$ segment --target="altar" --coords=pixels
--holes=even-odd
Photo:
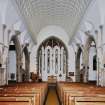
[[[56,83],[57,81],[57,77],[53,75],[49,76],[48,77],[48,83]]]

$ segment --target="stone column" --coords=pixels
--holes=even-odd
[[[41,62],[41,58],[40,60],[41,56],[41,50],[40,49],[39,54],[38,58],[39,56],[38,60],[39,58],[38,62],[38,66],[39,76],[40,74],[41,66],[40,68]]]
[[[63,74],[63,65],[64,67],[63,62],[63,52],[64,48],[62,46],[61,51],[61,70]]]
[[[98,85],[103,86],[104,86],[105,82],[104,84],[104,76],[105,72],[104,74],[103,60],[103,26],[101,25],[99,26],[100,32],[100,34],[97,30],[95,31],[96,37],[97,42],[96,40],[97,45],[96,43],[97,47],[96,45],[97,51],[97,85],[100,86]]]
[[[25,60],[25,69],[26,75],[25,79],[26,77],[26,82],[29,81],[30,75],[29,77],[30,67],[30,51],[29,53],[28,48],[29,44],[27,43],[24,48]]]
[[[83,62],[84,74],[84,83],[87,83],[88,81],[88,61],[89,53],[85,47],[84,49],[83,58]]]
[[[86,44],[83,49],[84,49],[83,54],[83,61],[84,75],[84,83],[87,83],[88,81],[88,69],[89,65],[88,67],[89,57],[89,45],[91,41],[91,39],[88,39]],[[86,35],[90,37],[89,34],[89,32],[85,32]]]
[[[100,30],[100,39],[99,37],[100,41],[100,46],[99,44],[100,50],[99,49],[100,54],[99,57],[100,55],[99,59],[100,57],[99,62],[100,60],[100,66],[99,71],[100,69],[99,75],[102,75],[99,77],[100,81],[100,85],[103,86],[105,85],[104,80],[104,73],[103,60],[103,25],[101,25],[99,26]]]
[[[4,57],[8,55],[5,55],[5,50],[6,52],[5,45],[5,34],[7,26],[4,24],[2,26],[2,53],[1,58],[2,62],[1,60],[2,67],[2,71],[3,69],[2,74],[2,84],[3,86],[6,82],[6,79],[5,81],[3,80],[7,78],[5,77],[6,75],[6,62],[5,64],[6,57]]]
[[[58,74],[60,71],[60,47],[58,47]]]
[[[2,58],[4,53],[5,47],[5,31],[7,26],[4,24],[3,23],[2,32]],[[2,60],[4,59],[3,57]],[[2,63],[3,65],[3,60]]]
[[[44,69],[44,48],[42,46],[42,69],[41,67],[43,73]]]
[[[8,43],[7,41],[8,45],[8,50],[7,54],[6,67],[6,72],[5,77],[6,83],[8,86],[8,71],[9,67],[8,69],[9,59],[9,50],[10,38],[9,40],[10,36],[11,30],[8,30]]]
[[[26,67],[27,67],[26,73],[27,79],[28,82],[30,78],[30,52],[28,52],[28,60],[26,61],[27,63]]]
[[[21,74],[22,64],[22,53],[20,43],[18,40],[18,35],[20,35],[20,31],[15,31],[15,36],[13,37],[15,37],[17,42],[15,42],[15,45],[17,49],[15,50],[19,50],[21,51],[16,51],[17,57],[17,71],[16,69],[17,73],[17,82],[21,82],[22,80]]]
[[[51,47],[50,50],[50,72],[54,73],[51,71],[53,71],[52,66],[52,51],[53,51]]]
[[[99,63],[98,50],[98,45],[99,47],[98,42],[98,31],[96,29],[95,33],[96,37],[96,44],[97,56],[97,86],[99,86]]]

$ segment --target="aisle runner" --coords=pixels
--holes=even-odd
[[[49,90],[47,98],[45,105],[59,105],[58,97],[57,96],[56,91],[54,87],[50,87]]]

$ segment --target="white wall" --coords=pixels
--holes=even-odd
[[[23,51],[22,63],[23,61],[22,69],[26,70],[25,69],[25,55]]]
[[[12,73],[14,73],[15,75],[15,79],[13,80],[16,80],[16,53],[15,51],[9,51],[9,57],[8,70],[8,80],[11,80],[10,75]]]
[[[90,47],[89,52],[89,75],[88,80],[91,81],[97,80],[97,71],[95,70],[93,70],[93,58],[95,54],[96,56],[96,51],[95,47]]]
[[[75,74],[75,52],[73,46],[69,45],[71,46],[68,46],[68,72],[74,72],[74,76]],[[72,81],[75,81],[75,76],[70,77],[74,80]]]

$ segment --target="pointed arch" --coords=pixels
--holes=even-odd
[[[49,75],[53,74],[58,76],[57,77],[59,80],[59,78],[63,78],[64,75],[63,74],[65,74],[65,77],[64,78],[66,79],[68,72],[68,66],[67,68],[68,64],[67,60],[68,56],[68,52],[67,49],[65,45],[62,41],[63,40],[61,40],[56,37],[52,36],[48,38],[41,43],[37,51],[37,55],[38,61],[37,59],[38,65],[38,75],[41,75],[42,76],[43,67],[45,69],[48,69],[48,70],[47,70]],[[42,65],[41,60],[46,63],[48,64],[43,64],[46,66],[44,67],[40,65]],[[61,71],[62,72],[62,75],[58,73],[60,72],[57,71]],[[40,52],[42,51],[42,47],[44,52]],[[49,69],[50,67],[51,70],[49,72]],[[62,50],[62,46],[63,48],[63,53]],[[43,59],[40,58],[42,57]],[[43,60],[44,59],[46,60]]]
[[[16,52],[16,78],[17,82],[21,82],[21,76],[20,73],[21,75],[22,63],[22,53],[21,46],[19,41],[18,36],[14,35],[11,37],[10,43],[12,41],[14,43]]]
[[[94,42],[95,46],[94,46],[96,49],[96,42],[93,36],[89,35],[87,39],[86,43],[84,47],[83,60],[84,65],[83,63],[85,71],[84,76],[84,81],[85,83],[88,82],[89,68],[89,50],[91,46],[92,42]],[[96,51],[96,56],[97,54],[97,49]]]

